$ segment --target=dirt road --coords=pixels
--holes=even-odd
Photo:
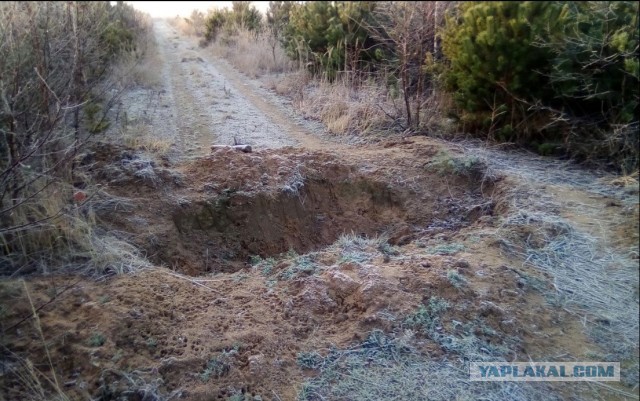
[[[134,119],[136,113],[149,119],[155,135],[171,142],[177,154],[192,156],[209,154],[211,144],[231,145],[235,142],[252,145],[256,150],[301,145],[312,148],[320,145],[309,130],[284,115],[279,107],[255,94],[246,80],[221,60],[217,60],[205,49],[199,48],[195,39],[182,37],[163,19],[154,22],[154,31],[158,46],[158,68],[161,72],[161,84],[156,97],[149,102],[140,101],[140,92],[125,100]]]

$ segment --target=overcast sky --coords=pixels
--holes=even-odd
[[[211,8],[222,8],[226,7],[231,8],[231,1],[127,1],[125,2],[132,5],[139,10],[148,13],[153,17],[173,17],[177,15],[188,17],[195,8],[204,12]],[[268,8],[268,1],[253,1],[252,3],[260,12],[265,13]]]

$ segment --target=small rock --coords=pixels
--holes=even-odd
[[[469,262],[463,259],[459,259],[454,265],[454,266],[459,268],[466,269],[470,268],[470,266]]]
[[[500,327],[504,330],[512,330],[516,327],[514,319],[509,319],[505,320],[502,320],[500,323]]]
[[[500,291],[500,295],[503,297],[518,297],[521,295],[518,291],[514,290],[506,289],[504,289]]]
[[[485,317],[491,315],[497,316],[501,316],[504,315],[505,311],[500,307],[494,303],[489,301],[485,301],[481,303],[480,312],[481,312],[481,316]]]
[[[381,280],[377,279],[371,279],[366,282],[358,288],[356,298],[358,306],[362,309],[365,310],[372,306],[375,306],[382,302],[384,298],[383,296],[387,288],[383,285]]]
[[[328,289],[325,282],[312,276],[303,280],[300,284],[303,284],[302,290],[296,298],[295,298],[293,307],[298,311],[304,309],[316,314],[322,314],[330,312],[336,309],[338,305],[329,295],[327,291]]]
[[[346,297],[352,294],[356,290],[359,285],[360,284],[348,275],[342,272],[333,270],[327,272],[327,276],[329,287],[332,290],[339,296]]]
[[[73,196],[73,200],[77,203],[81,203],[87,199],[87,196],[85,192],[83,191],[76,191]]]
[[[258,355],[253,355],[248,358],[250,372],[254,375],[258,374],[263,370],[264,362],[265,360],[264,355],[260,354],[256,354]]]
[[[354,262],[346,262],[339,265],[339,269],[342,271],[355,271],[359,270],[361,266],[358,263]]]

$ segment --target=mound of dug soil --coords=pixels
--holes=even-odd
[[[286,148],[246,154],[229,149],[218,149],[209,156],[196,159],[171,169],[140,161],[128,153],[126,163],[116,160],[107,160],[95,170],[102,177],[115,175],[117,185],[109,190],[131,199],[135,207],[115,213],[103,213],[99,216],[115,230],[135,233],[133,241],[146,251],[153,262],[170,266],[191,276],[209,272],[233,272],[245,267],[252,257],[268,258],[291,250],[301,254],[332,244],[341,234],[354,234],[364,237],[386,234],[392,244],[408,242],[414,233],[414,225],[424,227],[447,221],[462,224],[467,217],[473,221],[483,215],[460,206],[471,197],[479,197],[480,183],[467,180],[466,185],[448,186],[435,174],[411,190],[390,183],[388,171],[367,172],[357,168],[355,163],[328,153]],[[162,187],[165,192],[159,196],[156,187]],[[116,159],[123,155],[120,151],[113,153]]]

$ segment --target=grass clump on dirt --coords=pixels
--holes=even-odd
[[[250,256],[250,263],[253,267],[261,272],[263,276],[286,281],[319,274],[326,268],[318,259],[322,252],[310,252],[300,256],[293,249],[276,258],[272,257],[264,259],[259,256]],[[398,248],[389,244],[386,237],[378,237],[368,238],[352,234],[343,234],[331,245],[324,251],[338,255],[338,263],[371,263],[382,254],[385,261],[400,254]]]
[[[290,250],[277,258],[271,257],[264,259],[258,256],[252,256],[250,262],[254,269],[259,270],[263,276],[268,277],[272,276],[277,280],[292,280],[301,277],[309,276],[319,272],[321,267],[316,260],[317,253],[309,253],[302,255],[298,255],[294,250]],[[276,272],[276,268],[281,265],[285,266]]]
[[[406,318],[404,323],[405,327],[416,330],[420,330],[430,335],[431,335],[440,324],[440,317],[451,305],[444,299],[437,297],[431,297],[427,305],[426,306],[422,305],[413,313]]]
[[[484,177],[487,170],[487,165],[478,156],[454,156],[445,151],[441,151],[428,163],[426,165],[427,170],[433,171],[443,176],[462,176],[475,179]]]
[[[201,381],[206,382],[212,377],[219,378],[224,376],[229,373],[230,370],[235,358],[238,354],[241,345],[235,345],[229,349],[225,349],[219,354],[209,359],[204,369],[200,374]]]
[[[291,280],[299,277],[312,275],[318,272],[321,266],[316,262],[315,257],[316,255],[312,253],[309,254],[301,255],[296,255],[291,262],[291,265],[282,271],[278,274],[278,278],[285,280]]]
[[[412,330],[427,337],[436,343],[446,352],[458,355],[466,360],[479,361],[486,361],[501,360],[519,343],[519,339],[503,335],[498,338],[498,332],[490,326],[480,317],[468,322],[461,322],[450,318],[445,320],[445,314],[452,309],[452,305],[444,299],[435,296],[430,298],[426,305],[422,305],[415,311],[404,319],[403,328]],[[489,308],[496,307],[492,304],[488,304]]]
[[[271,257],[264,259],[256,255],[250,256],[250,263],[254,269],[259,269],[263,276],[268,276],[271,274],[277,263],[275,259]]]
[[[212,376],[215,378],[219,378],[225,375],[229,370],[231,366],[229,363],[228,358],[226,354],[222,354],[221,356],[217,357],[211,358],[208,362],[205,369],[200,374],[200,378],[203,382],[207,382]]]
[[[103,333],[98,332],[94,332],[88,340],[87,342],[89,346],[94,347],[99,347],[105,344],[106,340],[106,338]]]
[[[400,254],[397,248],[389,244],[387,238],[383,236],[368,238],[352,234],[343,234],[329,249],[335,251],[339,256],[340,263],[346,262],[365,263],[370,262],[381,253],[388,256],[396,256]]]
[[[305,182],[305,177],[300,173],[299,165],[294,170],[291,176],[283,186],[282,189],[283,192],[293,197],[300,196],[300,191],[304,188]]]
[[[165,139],[159,138],[154,135],[152,126],[142,121],[127,121],[125,114],[119,133],[124,144],[128,147],[153,154],[156,154],[161,157],[167,155],[171,149],[171,142]]]
[[[316,352],[301,352],[297,354],[297,364],[301,367],[305,369],[317,369],[321,367],[324,359],[321,355]]]
[[[456,270],[448,270],[447,273],[447,278],[448,280],[455,288],[460,289],[464,287],[467,283],[465,278],[459,274]]]
[[[453,243],[449,244],[443,244],[428,248],[426,250],[428,254],[439,255],[453,255],[464,250],[465,248],[463,244]]]

